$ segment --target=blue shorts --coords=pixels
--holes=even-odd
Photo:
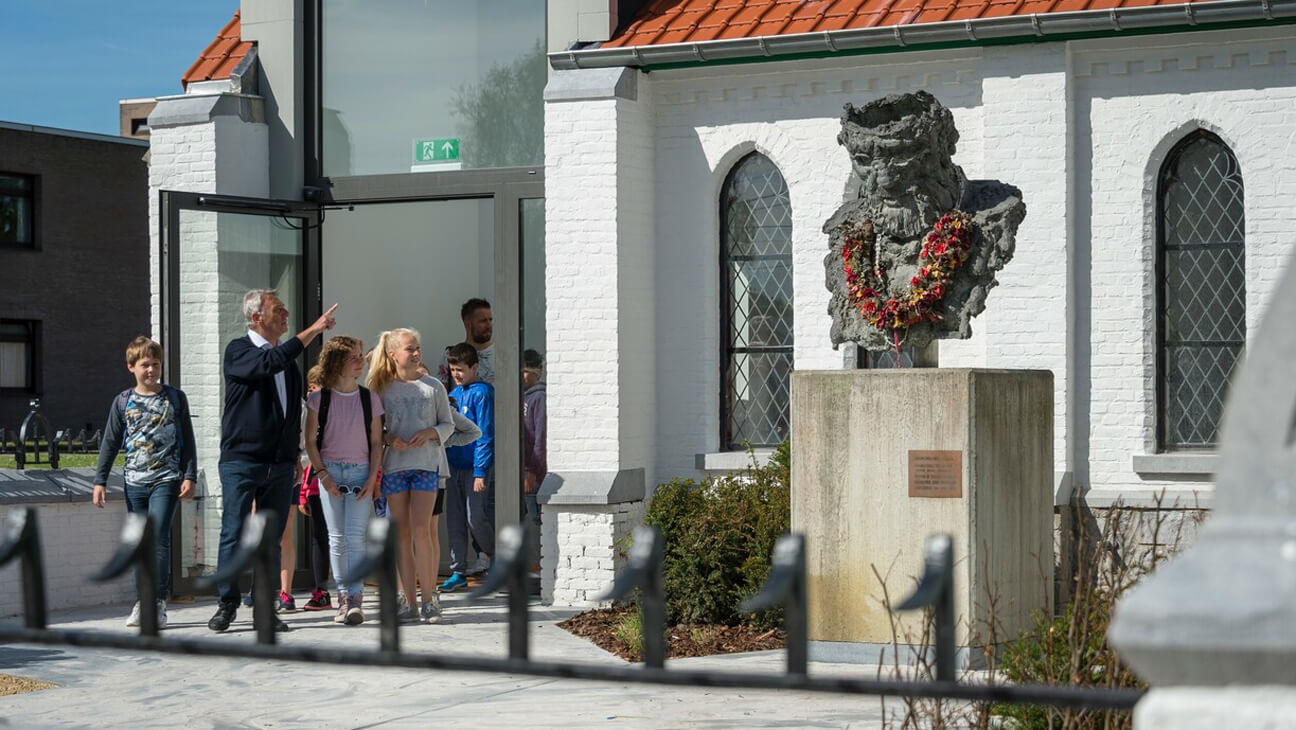
[[[391,473],[383,473],[381,485],[381,492],[384,497],[408,491],[417,491],[434,492],[440,487],[440,478],[437,471],[430,471],[414,469]]]

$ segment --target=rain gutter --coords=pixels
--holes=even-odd
[[[549,53],[548,60],[555,70],[609,67],[632,67],[650,70],[715,64],[740,63],[954,47],[1062,40],[1275,25],[1296,22],[1296,0],[1220,0],[1216,1],[1037,14],[745,38],[612,48],[590,47]]]

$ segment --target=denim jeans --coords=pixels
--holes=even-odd
[[[344,583],[342,578],[351,576],[354,569],[363,562],[364,554],[365,531],[373,508],[373,500],[369,495],[362,498],[353,492],[335,498],[320,484],[320,498],[328,528],[328,535],[330,560],[339,595],[363,595],[363,578],[353,583]],[[337,486],[358,489],[363,486],[368,476],[369,468],[368,464],[351,464],[339,462],[325,462],[325,467]]]
[[[472,467],[453,469],[446,486],[445,511],[449,547],[451,572],[466,573],[469,559],[468,550],[469,534],[482,553],[493,557],[495,552],[494,527],[487,517],[487,502],[488,492],[473,492],[474,479]],[[488,478],[488,484],[494,479]]]
[[[230,562],[237,550],[245,520],[250,513],[255,499],[258,511],[267,514],[273,513],[274,519],[268,527],[271,534],[270,565],[280,566],[281,554],[280,542],[286,523],[285,517],[290,507],[294,478],[294,467],[292,463],[266,464],[248,462],[220,462],[219,469],[222,491],[223,510],[218,557],[218,571]],[[239,580],[218,584],[219,599],[222,604],[235,605],[240,601]]]
[[[178,502],[181,480],[171,480],[148,485],[125,484],[125,492],[127,512],[135,514],[146,514],[152,519],[156,541],[156,595],[159,600],[167,600],[170,596],[171,574],[171,529]],[[138,585],[139,576],[137,572],[136,579]]]

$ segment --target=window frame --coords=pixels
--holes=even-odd
[[[735,442],[733,402],[737,395],[734,391],[730,365],[734,355],[744,353],[786,353],[790,359],[794,359],[795,329],[795,301],[791,302],[788,312],[791,319],[788,323],[789,340],[787,346],[736,346],[732,339],[733,309],[731,300],[732,286],[730,279],[731,257],[728,231],[729,215],[728,195],[736,175],[749,160],[758,157],[763,158],[779,174],[788,197],[787,206],[791,211],[790,190],[781,169],[767,156],[758,151],[752,151],[739,158],[728,171],[720,188],[718,203],[720,228],[718,233],[719,291],[720,295],[719,318],[720,351],[719,378],[720,422],[719,427],[720,451],[724,452],[745,450],[749,447],[756,448],[778,447],[780,443]],[[786,258],[790,277],[794,266],[793,243],[790,231]],[[790,435],[790,382],[787,391],[789,400],[783,406],[789,417],[789,433],[782,436],[785,441]]]
[[[23,337],[7,335],[0,329],[0,342],[10,343],[15,342],[27,344],[27,386],[0,386],[0,393],[15,394],[42,395],[43,391],[41,374],[42,328],[42,320],[4,317],[0,319],[0,325],[18,325],[27,327],[27,335]]]
[[[0,249],[11,250],[39,250],[39,213],[38,209],[39,189],[39,176],[23,172],[7,170],[0,170],[0,195],[11,196],[25,198],[28,204],[29,218],[29,240],[25,242],[8,242],[0,240]],[[6,177],[25,179],[28,185],[26,192],[9,192],[2,180]]]
[[[1246,286],[1245,183],[1237,157],[1227,143],[1217,135],[1205,129],[1198,128],[1179,139],[1166,154],[1158,173],[1155,197],[1154,300],[1155,332],[1155,401],[1154,410],[1156,449],[1158,453],[1197,453],[1214,451],[1218,446],[1218,431],[1220,423],[1215,423],[1216,437],[1214,441],[1202,444],[1174,443],[1170,440],[1170,395],[1167,379],[1169,360],[1166,319],[1170,295],[1168,290],[1167,253],[1183,247],[1169,248],[1166,201],[1169,183],[1179,180],[1175,175],[1182,153],[1193,144],[1203,139],[1218,146],[1230,160],[1241,189],[1242,221],[1242,239],[1239,245],[1243,275],[1241,279],[1243,312],[1240,336],[1241,347],[1235,367],[1245,353],[1246,341]]]

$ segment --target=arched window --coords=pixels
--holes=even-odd
[[[721,227],[720,260],[722,304],[721,401],[722,449],[778,445],[787,438],[789,429],[789,378],[793,363],[793,308],[791,222],[790,198],[784,178],[769,158],[754,152],[738,162],[725,180],[720,199]]]
[[[1158,414],[1160,447],[1165,450],[1208,447],[1215,445],[1226,387],[1245,344],[1246,327],[1243,181],[1236,158],[1220,137],[1199,129],[1175,145],[1162,167],[1158,185]]]

